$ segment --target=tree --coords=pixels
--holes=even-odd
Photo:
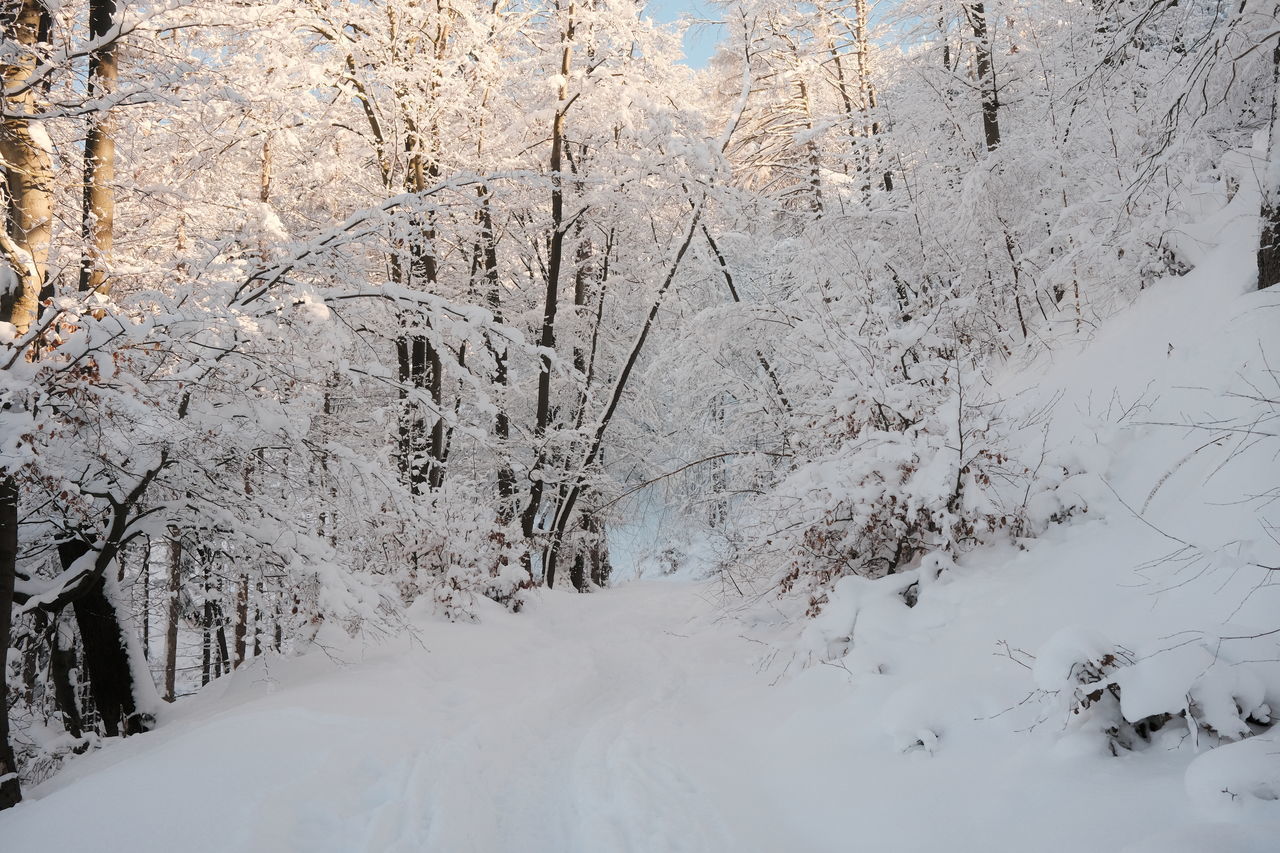
[[[1280,283],[1280,36],[1273,34],[1275,41],[1271,55],[1272,77],[1270,110],[1266,154],[1262,179],[1261,232],[1257,257],[1259,274],[1258,287],[1262,289]],[[1280,19],[1280,5],[1275,8],[1275,17]]]
[[[10,647],[11,621],[18,542],[18,498],[16,481],[8,475],[0,484],[0,811],[13,806],[22,800],[16,759],[10,741],[8,706],[7,663],[6,658]]]
[[[99,291],[105,288],[106,275],[113,238],[115,151],[111,109],[99,108],[90,113],[89,130],[84,143],[84,196],[81,221],[86,251],[81,267],[79,287],[80,291]],[[88,67],[89,97],[104,100],[114,92],[118,78],[118,45],[119,29],[116,0],[90,0],[88,11],[89,38],[91,43]]]
[[[3,68],[4,96],[4,120],[0,130],[0,155],[5,165],[6,223],[0,242],[7,263],[0,273],[0,324],[7,324],[12,336],[25,336],[36,319],[39,297],[45,282],[52,215],[50,207],[51,160],[40,125],[35,119],[38,82],[34,77],[39,59],[38,46],[48,34],[50,13],[41,0],[7,3],[0,14],[5,39],[15,46],[14,59]],[[0,480],[0,809],[9,807],[21,800],[16,763],[9,739],[5,659],[10,645],[10,621],[16,576],[19,487],[13,474],[6,470]]]
[[[999,94],[984,3],[963,3],[962,11],[973,32],[976,61],[976,77],[981,90],[982,118],[984,137],[987,150],[992,151],[999,147],[1001,140],[999,113]]]

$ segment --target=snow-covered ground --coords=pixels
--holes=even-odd
[[[1274,803],[1205,803],[1188,798],[1183,779],[1192,754],[1177,749],[1112,757],[1098,748],[1062,741],[1057,719],[1024,733],[1025,714],[1001,714],[1034,686],[1025,670],[994,654],[993,638],[1040,635],[1026,597],[1059,589],[1024,560],[953,583],[935,608],[922,602],[889,645],[882,625],[877,644],[893,651],[876,675],[841,664],[791,668],[723,612],[716,590],[690,583],[640,583],[588,597],[547,593],[524,615],[487,612],[482,626],[424,621],[416,638],[287,661],[261,659],[182,708],[158,732],[120,743],[78,761],[0,821],[4,850],[75,850],[91,836],[97,849],[116,851],[592,851],[1081,851],[1275,851],[1280,832]],[[938,737],[928,750],[903,746],[926,728]],[[945,617],[976,605],[981,608],[961,625]],[[1164,834],[1182,845],[1151,842]]]
[[[1023,548],[973,553],[926,585],[913,609],[899,596],[900,579],[843,581],[822,617],[807,625],[780,620],[772,597],[744,601],[709,583],[640,581],[588,596],[540,592],[521,615],[484,609],[479,624],[451,624],[419,611],[411,635],[351,641],[321,637],[327,646],[299,659],[261,658],[170,710],[159,729],[78,759],[0,818],[0,850],[387,852],[391,851],[597,853],[616,851],[980,851],[984,853],[1275,853],[1280,850],[1280,737],[1272,731],[1212,749],[1213,733],[1176,715],[1189,706],[1223,732],[1245,705],[1280,709],[1277,577],[1255,564],[1271,564],[1280,550],[1268,535],[1280,449],[1273,403],[1280,346],[1270,350],[1280,295],[1245,293],[1247,253],[1229,241],[1186,278],[1164,282],[1082,344],[1063,343],[1000,378],[1012,409],[1052,410],[1052,418],[1029,419],[1025,437],[1087,472],[1066,483],[1090,509]],[[1129,716],[1168,711],[1175,716],[1140,749],[1113,756],[1091,713],[1072,714],[1068,670],[1080,657],[1119,649],[1140,660],[1118,679]]]

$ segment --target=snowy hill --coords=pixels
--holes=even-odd
[[[1011,397],[1055,410],[1039,440],[1089,451],[1095,475],[1075,485],[1089,496],[1090,510],[1020,550],[978,551],[922,586],[911,609],[899,593],[920,571],[877,581],[848,577],[819,618],[801,630],[770,619],[771,600],[745,601],[705,582],[639,582],[588,596],[545,591],[521,614],[486,608],[479,624],[451,624],[418,611],[412,637],[326,646],[298,659],[261,658],[173,709],[156,733],[120,742],[76,761],[0,820],[4,849],[170,851],[585,851],[1079,851],[1266,853],[1280,849],[1280,740],[1269,732],[1210,749],[1254,704],[1280,709],[1280,673],[1274,633],[1277,626],[1277,593],[1265,563],[1268,504],[1239,502],[1275,488],[1274,404],[1251,399],[1276,381],[1265,360],[1280,294],[1244,292],[1235,246],[1226,245],[1186,278],[1163,281],[1076,351],[1056,350],[1003,377]],[[1149,740],[1111,755],[1104,696],[1076,714],[1072,666],[1119,650],[1140,662],[1117,677],[1124,717],[1173,714]],[[1192,723],[1176,712],[1198,702]]]

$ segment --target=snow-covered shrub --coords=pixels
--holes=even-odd
[[[488,598],[512,610],[519,610],[531,582],[527,570],[521,565],[518,533],[498,520],[489,504],[473,499],[485,485],[460,480],[446,485],[434,495],[429,509],[415,531],[406,581],[402,586],[402,596],[409,602],[423,595],[430,595],[438,611],[450,620],[470,621],[475,619],[478,598]]]
[[[954,566],[949,556],[941,551],[924,555],[916,568],[877,578],[848,575],[834,582],[825,594],[821,610],[808,623],[801,634],[800,647],[819,661],[828,661],[843,657],[856,645],[859,631],[874,633],[901,620],[903,610],[914,607],[923,591],[936,582],[944,571]]]
[[[1273,724],[1272,703],[1264,680],[1246,664],[1229,662],[1205,645],[1189,644],[1142,656],[1093,632],[1069,627],[1055,634],[1037,655],[1033,670],[1036,683],[1069,729],[1102,735],[1112,753],[1140,748],[1176,720],[1179,739],[1188,737],[1195,743],[1213,745],[1250,738]]]
[[[1025,536],[1037,536],[1053,525],[1087,514],[1094,503],[1105,499],[1105,487],[1098,475],[1106,470],[1109,459],[1099,445],[1087,446],[1072,444],[1044,454],[1040,461],[1029,466],[1022,476],[1025,490],[1020,502],[1021,524],[1018,533]]]
[[[1133,721],[1126,719],[1121,707],[1121,689],[1112,676],[1119,670],[1133,663],[1133,654],[1128,648],[1109,642],[1099,634],[1079,629],[1065,629],[1055,634],[1036,657],[1033,672],[1038,687],[1065,718],[1064,725],[1072,730],[1096,733],[1104,737],[1114,755],[1119,749],[1132,749],[1168,722],[1168,715],[1163,713]]]
[[[796,437],[795,457],[802,460],[753,506],[760,521],[756,549],[776,562],[781,592],[808,597],[810,614],[819,612],[833,583],[844,576],[883,577],[915,566],[922,555],[935,551],[955,555],[981,544],[1032,532],[1023,510],[1032,471],[1013,457],[1008,439],[1013,426],[994,403],[983,398],[972,341],[963,331],[956,306],[931,310],[922,304],[918,318],[901,317],[901,307],[864,303],[853,307],[851,322],[873,331],[842,352],[830,355],[833,376],[815,408],[828,414],[816,417]],[[1060,516],[1072,512],[1064,502]]]

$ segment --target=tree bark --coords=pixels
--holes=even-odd
[[[1262,225],[1257,256],[1259,274],[1258,289],[1264,289],[1280,283],[1280,37],[1276,37],[1276,44],[1272,53],[1273,80],[1267,157],[1263,181],[1263,196],[1260,215]],[[1280,3],[1275,6],[1275,15],[1280,19]]]
[[[247,647],[249,588],[249,579],[247,574],[241,574],[237,594],[236,622],[234,628],[234,665],[237,669],[246,660]]]
[[[46,279],[52,220],[52,158],[43,141],[46,137],[38,121],[30,117],[37,113],[36,95],[38,87],[32,78],[39,58],[34,46],[46,40],[50,22],[49,12],[42,0],[24,0],[19,4],[8,4],[1,19],[7,37],[23,49],[2,70],[4,89],[3,106],[6,117],[0,127],[0,162],[5,163],[4,186],[7,196],[6,226],[0,238],[0,247],[13,274],[6,287],[0,291],[0,321],[12,323],[20,333],[25,333],[36,319]]]
[[[56,703],[63,716],[64,727],[69,734],[78,739],[83,735],[83,721],[70,674],[76,663],[76,652],[73,642],[64,648],[62,642],[63,615],[59,612],[52,615],[49,637],[50,655],[50,673],[54,686]]]
[[[100,575],[82,596],[73,601],[73,609],[83,644],[84,656],[92,694],[106,737],[137,734],[148,729],[147,722],[138,711],[134,696],[134,677],[121,627],[117,604],[107,592],[105,575]]]
[[[796,99],[799,111],[803,118],[807,139],[805,146],[809,163],[809,204],[812,212],[821,216],[824,206],[821,177],[821,157],[814,135],[814,123],[812,105],[807,82],[800,70],[802,62],[798,47],[792,44],[791,50],[795,64]]]
[[[9,740],[8,689],[5,674],[7,670],[7,653],[10,646],[11,623],[18,543],[18,486],[13,476],[5,476],[0,482],[0,811],[13,806],[22,800],[15,756]]]
[[[209,684],[212,678],[212,644],[213,640],[212,636],[214,616],[214,607],[211,598],[210,569],[207,552],[203,560],[203,589],[202,632],[202,686]]]
[[[36,114],[36,87],[31,79],[39,59],[34,46],[46,40],[51,20],[48,8],[39,0],[5,4],[0,20],[6,38],[20,47],[15,57],[0,70],[5,95],[0,102],[6,117],[0,125],[0,159],[4,164],[5,226],[0,234],[0,247],[10,273],[0,285],[0,322],[11,323],[21,335],[26,333],[36,319],[46,274],[52,219],[52,158],[41,142],[37,122],[27,117]],[[0,472],[0,811],[22,801],[16,761],[9,737],[7,670],[18,546],[17,534],[19,489],[16,478],[8,471]]]
[[[142,618],[142,648],[145,659],[150,659],[150,647],[151,643],[150,632],[151,558],[151,539],[147,536],[142,553],[141,578],[143,595]]]
[[[217,613],[219,622],[216,632],[218,657],[217,666],[217,672],[219,677],[230,674],[231,670],[231,663],[227,640],[225,618],[222,611],[219,607]]]
[[[602,518],[594,511],[583,512],[582,527],[587,536],[587,541],[583,549],[587,568],[587,581],[598,587],[607,586],[612,572],[612,567],[609,557],[608,543],[606,525]],[[580,589],[587,587],[585,583]]]
[[[487,292],[487,300],[495,323],[503,323],[501,284],[499,278],[496,235],[493,223],[489,188],[482,185],[479,189],[483,273]],[[494,422],[494,433],[501,446],[501,457],[497,474],[497,490],[499,503],[498,518],[500,524],[507,524],[514,515],[513,499],[516,491],[515,477],[506,446],[510,431],[509,417],[505,400],[499,402]],[[505,346],[497,347],[490,340],[489,348],[494,359],[494,384],[505,390],[508,384],[507,355]]]
[[[869,33],[869,10],[867,0],[855,0],[855,40],[857,44],[857,63],[860,93],[864,111],[868,116],[867,132],[872,139],[878,138],[884,128],[874,115],[878,107],[878,94],[871,76],[871,61]],[[893,176],[891,170],[886,169],[881,176],[881,186],[886,192],[893,191]],[[880,141],[876,140],[873,149],[878,157],[882,153]]]
[[[963,5],[964,12],[970,24],[975,38],[976,68],[982,99],[981,103],[985,143],[988,151],[994,151],[1001,143],[1001,133],[999,123],[999,108],[998,89],[995,77],[991,46],[983,2]]]
[[[105,264],[108,260],[113,242],[115,145],[113,122],[110,109],[99,109],[90,114],[89,127],[84,146],[84,194],[82,216],[82,235],[85,245],[85,253],[81,265],[79,287],[81,291],[107,292]],[[112,31],[116,24],[117,0],[89,0],[89,33],[92,40],[107,40],[104,44],[91,51],[89,58],[89,94],[91,98],[101,98],[115,91],[118,75],[118,47]]]
[[[167,606],[166,617],[165,662],[165,700],[172,703],[176,698],[176,664],[180,610],[182,544],[175,531],[171,529]]]

